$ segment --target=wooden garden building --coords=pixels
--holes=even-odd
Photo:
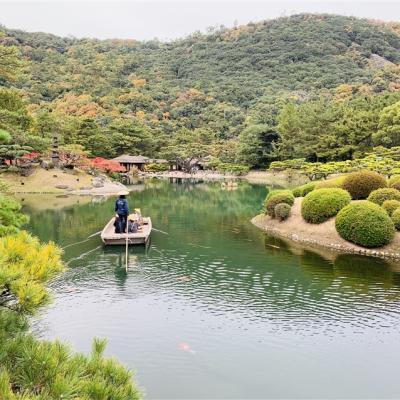
[[[144,169],[145,164],[149,162],[149,158],[141,155],[137,156],[125,155],[121,155],[121,156],[114,158],[113,161],[117,162],[122,166],[128,171],[129,171],[134,167],[138,168],[141,171],[145,170]]]

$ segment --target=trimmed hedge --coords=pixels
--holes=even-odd
[[[367,200],[368,200],[379,205],[382,205],[384,201],[389,200],[396,200],[400,201],[400,191],[396,189],[392,188],[382,188],[384,189],[379,189],[375,190],[369,195]]]
[[[346,176],[340,176],[338,177],[326,180],[321,181],[316,183],[316,189],[327,188],[342,188],[344,180],[345,180]]]
[[[265,210],[266,214],[267,214],[273,218],[275,218],[275,206],[279,204],[280,203],[285,203],[291,206],[294,204],[295,199],[291,191],[289,190],[275,190],[270,192],[267,196],[264,204],[265,206]]]
[[[387,212],[390,217],[396,209],[400,207],[400,201],[396,200],[385,200],[382,205],[383,209]]]
[[[394,223],[385,211],[378,205],[366,200],[352,202],[341,210],[340,210],[336,218],[336,229],[340,236],[346,240],[365,247],[380,247],[389,243],[393,238],[395,231]]]
[[[278,220],[283,221],[289,218],[291,210],[291,206],[288,204],[284,203],[280,203],[275,206],[274,211],[275,215]]]
[[[302,191],[301,187],[296,187],[298,188],[294,188],[292,191],[292,193],[296,198],[298,197],[302,197]]]
[[[350,203],[351,197],[349,193],[342,189],[336,188],[326,188],[324,189],[317,189],[308,194],[303,200],[301,206],[301,212],[303,217],[307,222],[316,224],[321,223],[336,215],[341,209]]]
[[[360,171],[354,172],[346,176],[343,182],[342,187],[349,192],[353,200],[366,199],[371,192],[377,189],[387,187],[387,183],[384,177],[376,172],[370,171]]]
[[[315,189],[317,182],[310,182],[308,183],[303,185],[296,188],[292,190],[293,195],[296,197],[303,197]]]
[[[396,229],[396,230],[400,230],[400,207],[393,212],[393,213],[391,217],[393,222]]]
[[[398,190],[400,190],[400,175],[394,175],[396,176],[392,176],[388,181],[388,185],[390,188],[394,188]]]

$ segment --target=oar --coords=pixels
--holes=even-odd
[[[155,231],[168,235],[170,235],[168,233],[161,230],[157,229],[153,227],[152,226],[152,230],[156,230]]]
[[[83,243],[87,241],[91,238],[101,233],[103,231],[98,231],[100,232],[97,232],[89,236],[88,237],[88,238],[82,241],[80,241],[67,245],[64,247],[62,248],[65,249],[72,246]]]
[[[99,231],[89,236],[88,239],[97,235],[101,233],[102,231],[103,230]]]

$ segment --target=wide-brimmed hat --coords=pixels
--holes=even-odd
[[[118,192],[117,195],[120,196],[125,195],[129,195],[129,192],[126,190],[122,190]]]

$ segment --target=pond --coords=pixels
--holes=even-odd
[[[155,229],[148,248],[131,248],[129,252],[129,271],[125,271],[125,248],[104,248],[98,235],[88,238],[103,227],[113,213],[114,199],[102,200],[80,197],[60,198],[40,196],[24,196],[24,209],[31,217],[29,229],[43,240],[53,240],[64,248],[69,270],[51,284],[54,300],[34,321],[33,328],[42,338],[60,338],[69,342],[78,350],[89,352],[93,336],[108,338],[108,355],[113,355],[134,370],[139,383],[150,399],[264,398],[397,398],[399,394],[398,363],[400,355],[400,266],[376,259],[342,255],[299,247],[265,235],[248,221],[259,211],[267,188],[243,182],[227,190],[221,184],[190,181],[178,182],[152,180],[133,185],[129,200],[131,207],[141,207],[143,215],[151,215]]]

